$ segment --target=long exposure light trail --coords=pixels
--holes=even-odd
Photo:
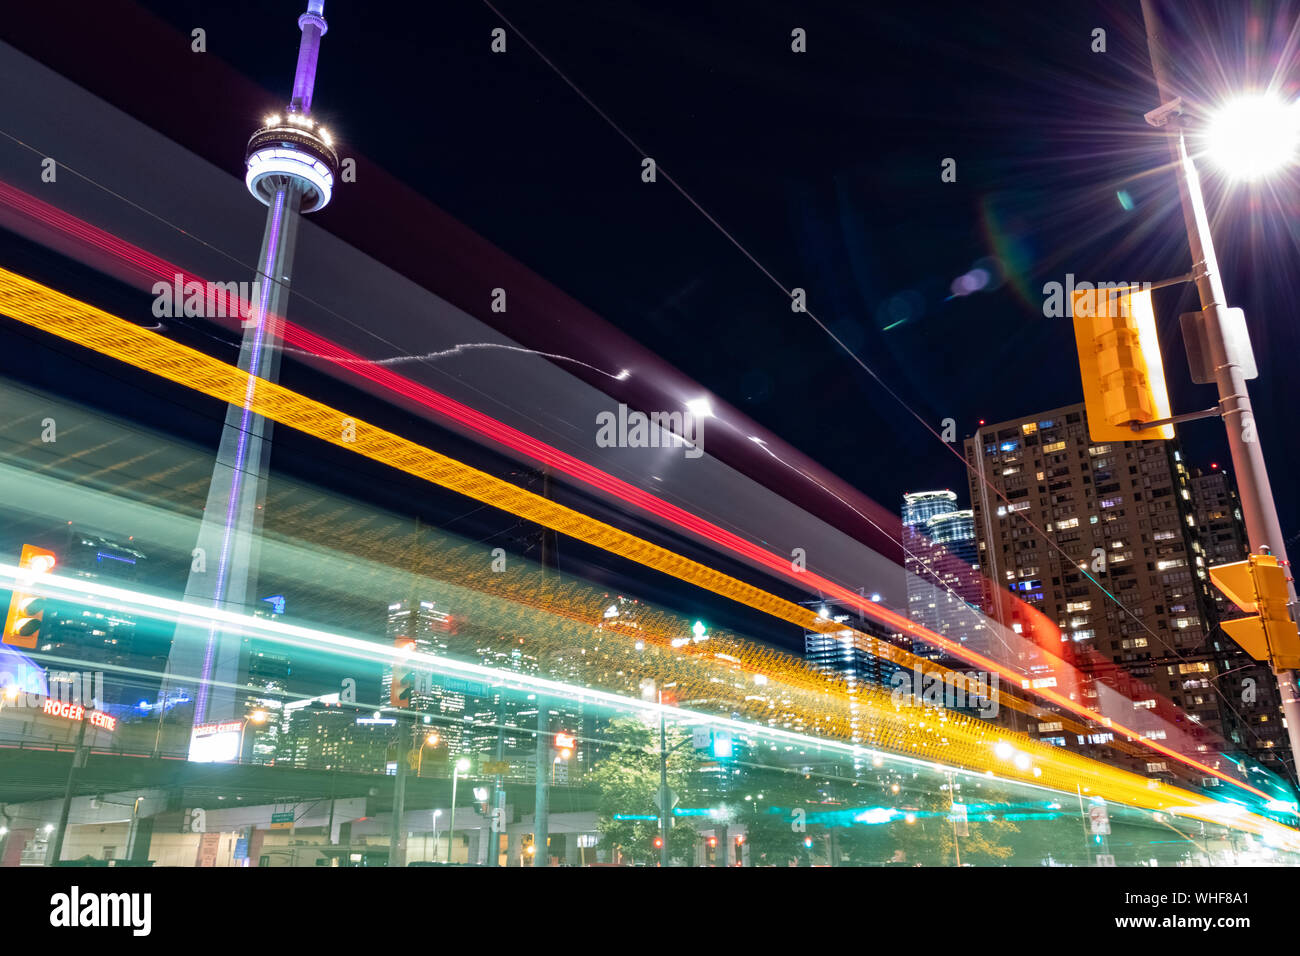
[[[277,315],[285,342],[332,363],[345,374],[354,374],[501,445],[557,470],[756,563],[805,589],[837,598],[874,619],[947,651],[952,658],[979,665],[1040,696],[1042,672],[1034,687],[1019,672],[969,650],[965,645],[915,625],[907,616],[895,614],[864,596],[805,568],[797,572],[783,557],[484,414],[348,350]],[[22,226],[34,221],[42,235],[52,229],[83,247],[103,252],[149,283],[160,279],[171,283],[179,275],[184,283],[202,281],[155,255],[13,187],[0,182],[0,213],[11,208]],[[1076,685],[1077,670],[1047,649],[1040,639],[1032,651],[1040,664],[1047,664],[1058,686],[1068,691]],[[1049,640],[1060,635],[1054,624],[1028,606],[1022,606]],[[889,651],[889,658],[910,667],[918,660],[900,649]],[[1111,724],[1115,718],[1085,708],[1087,719]],[[1173,743],[1184,735],[1166,721],[1161,728]],[[1175,748],[1152,748],[1187,763]],[[1153,734],[1137,733],[1131,736],[1148,747]],[[1008,705],[1023,710],[1027,705],[1008,693]],[[1003,591],[999,600],[1011,599]],[[1120,693],[1124,704],[1132,701]]]
[[[611,495],[743,557],[748,557],[805,589],[811,584],[875,619],[896,625],[898,618],[857,593],[804,568],[797,574],[784,558],[664,500],[427,387],[395,373],[277,315],[285,341],[296,346],[300,353],[313,354],[333,364],[344,374],[354,374],[501,445]],[[171,283],[179,275],[183,284],[202,280],[153,254],[0,181],[0,212],[12,226],[34,233],[35,238],[66,247],[70,239],[76,253],[106,256],[106,267],[118,275],[124,270],[147,286],[159,280]],[[1030,694],[1038,691],[1017,672],[989,666],[987,660],[974,658],[964,646],[922,629],[911,629],[912,636],[943,647],[954,659],[980,664],[1020,683]],[[1039,661],[1049,666],[1058,686],[1069,691],[1078,672],[1039,643],[1034,652]],[[898,647],[872,642],[888,659],[910,668],[920,659]],[[1031,705],[1004,690],[1006,704],[1029,713]],[[1038,614],[1034,623],[1054,637],[1055,625]],[[1181,738],[1181,732],[1167,723],[1161,728],[1173,743]],[[1144,745],[1154,734],[1139,734],[1134,739]],[[1113,738],[1107,745],[1124,748]],[[1097,719],[1090,709],[1088,720]]]
[[[326,650],[346,657],[384,663],[407,662],[440,673],[657,718],[661,713],[682,725],[705,724],[743,735],[828,751],[850,758],[871,757],[877,749],[631,697],[552,679],[418,651],[405,651],[380,642],[140,592],[95,581],[50,574],[34,575],[19,566],[0,563],[0,588],[20,585],[27,591],[63,601],[89,604],[116,612],[165,621],[182,621],[210,626],[295,647]],[[1062,794],[1085,792],[1125,806],[1197,819],[1256,833],[1278,847],[1300,849],[1300,831],[1280,825],[1231,801],[1215,801],[1176,787],[1161,785],[1140,776],[976,721],[958,722],[943,730],[956,739],[961,758],[958,764],[889,752],[889,757],[916,767],[950,768],[987,777],[1000,778]],[[908,726],[924,726],[934,715],[920,708],[904,706],[892,718]],[[1023,766],[999,756],[999,749],[1008,743],[1031,760]],[[877,719],[889,719],[890,714],[871,714]]]
[[[406,398],[501,445],[548,466],[758,564],[810,592],[819,591],[863,612],[866,616],[940,648],[956,658],[989,669],[998,669],[992,660],[970,651],[966,646],[928,630],[852,590],[810,570],[795,571],[787,559],[659,497],[449,397],[412,380],[279,316],[283,341]],[[129,264],[150,282],[161,279],[171,283],[178,274],[184,283],[201,280],[168,262],[4,183],[0,183],[0,206],[7,205],[44,224]],[[1052,654],[1043,653],[1056,673],[1069,667]],[[1019,684],[1023,676],[1009,669],[999,672]]]
[[[174,342],[116,316],[12,272],[0,268],[0,311],[16,320],[230,404],[241,404],[247,396],[253,413],[557,531],[816,632],[844,631],[844,626],[723,573],[533,493],[272,382],[264,382],[250,397],[247,374],[209,355]],[[1269,794],[1087,708],[1063,694],[1045,687],[1034,689],[1037,694],[1071,712],[1102,723],[1167,756],[1267,800]],[[877,607],[877,617],[906,633],[944,647],[952,642],[887,609]],[[968,650],[962,657],[1019,685],[1023,676],[1010,668]]]

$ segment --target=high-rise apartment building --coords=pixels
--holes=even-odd
[[[276,762],[288,764],[299,769],[328,770],[355,773],[386,773],[392,754],[391,746],[396,734],[395,719],[368,712],[353,706],[317,699],[293,707],[287,715],[287,732]]]
[[[1222,725],[1215,682],[1220,666],[1210,634],[1212,614],[1206,559],[1196,523],[1191,477],[1175,441],[1091,442],[1083,404],[1078,404],[981,427],[965,444],[982,573],[994,586],[1004,588],[1060,628],[1059,647],[1045,648],[1079,670],[1077,692],[1085,706],[1096,710],[1105,684],[1132,700],[1132,708],[1157,711],[1173,729],[1146,732],[1200,759],[1216,759]],[[1070,716],[1045,705],[1027,729],[1038,738],[1111,762],[1118,761],[1113,728],[1099,724],[1071,727]],[[1031,681],[1048,668],[1035,660],[1034,644],[1025,641],[1016,663]],[[1166,761],[1153,753],[1123,761],[1137,770],[1155,775],[1169,769]],[[1018,632],[1021,623],[1007,619],[998,623]],[[991,613],[1004,617],[1006,604],[998,601]]]
[[[1282,719],[1280,699],[1276,679],[1266,664],[1255,662],[1219,628],[1212,632],[1212,643],[1220,654],[1219,665],[1224,735],[1246,753],[1266,766],[1277,769],[1289,753],[1289,743]],[[1243,561],[1249,556],[1249,544],[1237,491],[1230,475],[1216,466],[1207,471],[1195,470],[1191,482],[1199,539],[1209,567]],[[1218,588],[1210,588],[1216,622],[1240,616],[1240,612]]]

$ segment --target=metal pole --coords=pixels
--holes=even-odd
[[[538,707],[536,755],[534,832],[534,858],[532,863],[533,867],[549,865],[549,833],[548,806],[549,796],[546,769],[550,757],[548,735],[549,705],[547,700],[538,693],[537,698]]]
[[[956,817],[955,816],[955,780],[953,775],[949,774],[948,779],[950,798],[950,813],[952,824],[956,866],[961,867],[959,839]]]
[[[499,866],[500,838],[499,821],[504,821],[505,794],[502,775],[499,773],[494,776],[493,798],[490,810],[489,839],[489,849],[485,865],[489,867]],[[505,686],[499,691],[499,699],[497,720],[498,726],[498,738],[495,758],[498,765],[504,761]]]
[[[57,828],[47,856],[48,865],[57,865],[61,859],[66,830],[68,825],[76,772],[85,758],[83,749],[87,721],[84,714],[79,728],[71,765],[69,770]]]
[[[404,867],[406,850],[406,832],[404,820],[405,812],[404,806],[405,798],[407,751],[407,740],[410,730],[400,713],[397,718],[396,771],[390,832],[389,866]]]
[[[667,764],[668,752],[666,742],[666,716],[662,706],[662,690],[659,694],[660,712],[660,834],[661,845],[660,850],[660,865],[665,868],[670,865],[669,856],[668,834],[669,830],[669,815],[672,810],[668,796],[669,792],[667,781]]]
[[[452,861],[452,843],[454,835],[454,825],[457,795],[458,770],[457,766],[453,763],[453,782],[449,815],[448,840],[447,857],[446,862],[450,864]]]
[[[1243,369],[1229,359],[1223,329],[1226,298],[1216,258],[1199,179],[1177,116],[1171,116],[1168,122],[1170,145],[1175,167],[1197,288],[1204,315],[1207,338],[1242,506],[1252,553],[1272,553],[1289,572],[1285,545],[1256,428]],[[1152,66],[1162,104],[1175,99],[1154,0],[1141,0]],[[1300,699],[1293,670],[1276,670],[1283,712],[1294,762],[1300,754]],[[1293,578],[1287,583],[1292,617],[1296,617],[1297,595]]]

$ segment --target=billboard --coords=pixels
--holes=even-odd
[[[242,719],[224,722],[195,725],[192,730],[189,758],[191,762],[235,762],[239,759],[244,726]]]

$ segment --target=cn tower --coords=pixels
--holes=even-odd
[[[281,320],[289,305],[291,276],[300,214],[315,212],[329,204],[340,165],[329,133],[312,119],[311,109],[321,40],[328,28],[323,14],[324,0],[309,0],[306,12],[298,18],[301,39],[291,98],[283,114],[268,115],[247,143],[245,183],[251,194],[268,207],[251,307],[244,328],[237,367],[249,373],[245,402],[228,406],[185,593],[185,601],[245,613],[255,602],[262,516],[271,453],[272,423],[249,410],[259,380],[277,381],[281,355]],[[238,720],[236,686],[241,676],[241,636],[216,625],[181,624],[176,628],[160,705],[183,696],[193,702],[193,726]]]

